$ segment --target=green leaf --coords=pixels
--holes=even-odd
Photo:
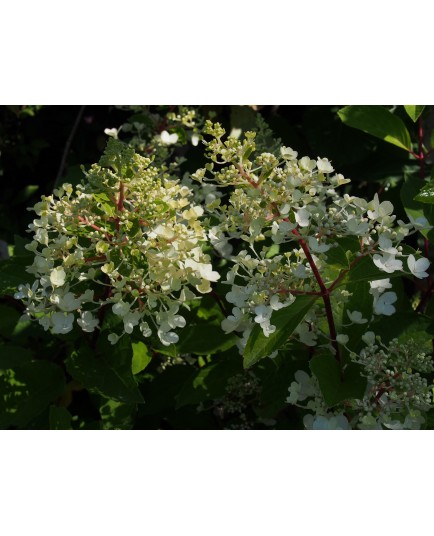
[[[423,203],[434,204],[434,180],[431,180],[427,183],[426,183],[416,196],[414,198],[415,201],[419,201]]]
[[[362,399],[364,395],[366,387],[366,379],[359,374],[362,369],[360,365],[351,362],[345,366],[342,380],[341,378],[339,362],[331,355],[319,355],[312,358],[310,362],[310,368],[317,379],[326,404],[330,407],[348,399]]]
[[[348,277],[347,281],[351,283],[359,282],[364,281],[377,280],[396,277],[402,276],[402,272],[396,271],[392,273],[388,273],[381,270],[376,266],[370,256],[365,256],[360,259],[351,269],[348,273]]]
[[[68,410],[64,407],[50,406],[49,417],[49,424],[50,430],[71,430],[73,429],[71,421],[72,417]]]
[[[415,123],[422,113],[425,107],[424,105],[404,105],[404,107],[406,111],[409,116],[413,121]]]
[[[93,196],[100,206],[104,214],[112,218],[115,214],[115,208],[109,198],[105,193],[94,193]]]
[[[416,218],[425,217],[428,221],[430,225],[434,225],[434,206],[430,204],[417,201],[414,199],[419,193],[421,180],[416,176],[407,176],[401,188],[400,195],[406,213],[409,218],[418,219]],[[426,229],[420,231],[422,235],[432,241],[434,240],[434,229]]]
[[[175,365],[167,368],[160,374],[157,375],[153,381],[140,383],[141,390],[146,400],[146,404],[139,407],[139,411],[141,415],[156,415],[169,409],[174,407],[174,400],[181,391],[184,384],[191,375],[191,368],[184,365]]]
[[[149,354],[147,346],[142,342],[140,341],[136,343],[132,343],[133,356],[132,357],[132,372],[134,375],[139,373],[143,371],[148,365],[151,361],[153,357]]]
[[[360,246],[359,241],[357,237],[344,237],[336,239],[335,246],[330,249],[327,253],[327,264],[338,266],[345,269],[348,269],[350,264],[350,259],[352,255],[360,250]]]
[[[17,310],[2,304],[0,304],[0,335],[4,337],[9,338],[12,336],[14,329],[21,315]]]
[[[0,344],[0,370],[13,369],[22,365],[32,360],[33,355],[31,350],[23,347],[10,344]]]
[[[247,106],[241,106],[235,105],[231,107],[230,116],[230,120],[231,128],[238,129],[242,129],[243,132],[251,130],[255,130],[256,126],[256,112],[251,108]]]
[[[107,398],[111,398],[120,402],[129,403],[145,403],[132,374],[132,351],[131,344],[128,338],[124,336],[116,345],[112,346],[105,342],[104,336],[98,353],[86,346],[82,346],[79,350],[72,352],[65,362],[68,373],[91,392],[95,392]]]
[[[288,387],[294,379],[294,373],[304,367],[309,357],[307,350],[304,354],[303,349],[298,348],[289,355],[279,356],[275,359],[271,360],[264,360],[260,362],[254,371],[255,376],[259,378],[261,387],[258,401],[255,403],[254,410],[258,417],[274,419],[280,411],[287,407]],[[280,363],[277,362],[281,356],[282,358]]]
[[[13,258],[1,261],[0,262],[0,295],[3,294],[12,295],[16,292],[19,285],[22,284],[28,283],[32,284],[34,280],[34,276],[26,271],[26,267],[33,261],[27,256],[14,256]]]
[[[293,303],[289,306],[274,312],[271,317],[271,324],[276,326],[275,332],[266,337],[263,333],[262,328],[256,323],[249,337],[243,356],[245,369],[250,367],[261,359],[268,356],[278,349],[282,347],[289,337],[300,323],[314,303],[317,298],[314,296],[298,296]]]
[[[216,398],[223,395],[229,379],[238,373],[244,373],[240,359],[236,359],[233,355],[229,355],[226,359],[218,359],[214,362],[205,366],[198,370],[194,370],[190,377],[185,382],[176,398],[176,410],[184,406],[193,404],[197,405],[201,402],[212,398]]]
[[[374,136],[408,151],[411,151],[411,140],[410,135],[405,125],[401,119],[382,106],[370,106],[346,106],[338,111],[338,115],[344,124],[363,131]]]
[[[136,410],[136,404],[126,404],[113,400],[103,399],[99,409],[102,422],[101,429],[120,429],[124,430],[132,429],[134,424],[134,418]]]
[[[18,366],[0,372],[0,428],[7,428],[13,426],[20,428],[25,427],[27,423],[45,410],[47,406],[63,393],[65,386],[65,379],[62,370],[55,364],[41,360],[28,362]]]
[[[219,325],[203,324],[198,324],[194,325],[190,325],[183,329],[180,335],[180,340],[176,346],[179,354],[209,355],[225,351],[234,346],[238,339],[236,335],[232,334],[225,334]]]
[[[122,317],[113,313],[109,308],[105,313],[103,322],[101,328],[101,333],[104,333],[104,336],[108,336],[104,332],[108,331],[113,332],[117,330],[115,329],[123,323]]]
[[[279,254],[280,250],[280,245],[278,244],[272,244],[268,249],[268,250],[265,256],[267,259],[270,258],[274,257],[275,255]]]
[[[434,323],[432,319],[427,316],[415,313],[414,311],[404,312],[398,310],[391,318],[386,319],[379,317],[370,327],[375,333],[381,336],[383,343],[388,343],[395,338],[401,343],[405,343],[412,339],[418,344],[420,351],[428,353],[432,352],[432,340],[434,337]]]
[[[372,317],[373,311],[373,297],[370,293],[370,286],[368,281],[358,281],[358,282],[346,285],[345,290],[351,294],[343,309],[342,320],[342,324],[350,324],[350,319],[347,312],[350,311],[352,312],[357,311],[361,312],[363,318],[369,321]],[[361,337],[367,330],[368,323],[362,324],[352,324],[342,328],[342,333],[348,335],[349,341],[347,346],[353,351],[357,351],[362,342]]]

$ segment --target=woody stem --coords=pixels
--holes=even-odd
[[[342,364],[339,346],[337,340],[337,335],[330,298],[330,290],[326,287],[324,282],[312,256],[308,245],[301,236],[298,230],[295,229],[291,232],[298,237],[298,241],[305,254],[307,260],[317,281],[320,288],[320,294],[323,299],[332,345],[335,351],[335,358],[342,367]]]

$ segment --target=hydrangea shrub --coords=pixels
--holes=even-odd
[[[432,349],[415,334],[415,338],[386,333],[402,299],[402,278],[421,282],[429,277],[430,260],[408,244],[410,237],[433,229],[424,215],[416,214],[407,221],[395,216],[393,204],[376,193],[370,200],[352,194],[350,180],[342,175],[324,155],[306,156],[283,144],[271,144],[268,152],[261,130],[227,133],[220,123],[198,121],[195,112],[186,108],[167,114],[166,121],[147,146],[140,137],[140,124],[123,126],[123,131],[137,131],[128,144],[119,140],[122,129],[106,129],[110,138],[100,162],[90,167],[77,187],[65,183],[32,207],[37,216],[30,225],[31,241],[25,246],[34,257],[27,269],[34,281],[19,286],[14,297],[25,304],[25,317],[54,335],[66,335],[78,327],[86,334],[107,340],[114,351],[130,335],[143,349],[166,348],[168,358],[179,364],[195,360],[182,335],[198,340],[207,323],[193,329],[188,319],[206,297],[215,301],[219,315],[219,338],[236,348],[251,379],[244,385],[241,374],[239,399],[256,396],[258,384],[254,369],[266,360],[295,362],[294,354],[301,350],[306,357],[287,383],[287,405],[299,409],[306,429],[418,429],[426,423],[425,415],[433,406]],[[181,143],[204,147],[207,163],[195,172],[179,177],[179,165],[167,163],[171,148]],[[234,408],[230,403],[218,401],[215,407]]]

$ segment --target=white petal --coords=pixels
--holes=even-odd
[[[52,270],[50,276],[50,280],[53,287],[61,287],[65,283],[66,275],[65,270],[61,267],[57,267]]]

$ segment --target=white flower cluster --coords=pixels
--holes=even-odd
[[[308,413],[304,416],[303,423],[306,429],[317,430],[347,430],[351,428],[346,416],[338,409],[334,411],[327,408],[323,398],[316,378],[310,376],[304,371],[300,370],[295,373],[295,381],[290,384],[289,391],[290,395],[287,399],[287,403],[302,407],[315,413],[315,415]],[[299,404],[306,401],[306,405]]]
[[[231,315],[221,324],[225,332],[236,331],[242,333],[244,343],[255,323],[259,324],[267,337],[274,332],[271,316],[274,311],[282,307],[290,307],[296,295],[312,293],[320,296],[325,287],[334,290],[335,278],[329,268],[341,240],[350,240],[355,247],[347,272],[365,257],[370,257],[377,268],[387,275],[399,270],[419,278],[427,277],[428,260],[405,252],[401,242],[417,229],[429,227],[425,218],[406,224],[393,215],[393,205],[388,201],[381,202],[377,194],[372,201],[336,192],[336,188],[351,182],[336,172],[327,158],[312,159],[306,156],[299,158],[297,152],[287,147],[281,147],[279,156],[265,152],[253,158],[255,150],[255,132],[246,132],[243,140],[230,136],[223,141],[225,131],[220,124],[206,123],[205,132],[214,138],[205,144],[212,163],[194,173],[192,178],[205,185],[209,179],[219,186],[234,186],[226,198],[218,197],[208,209],[219,222],[215,234],[223,244],[242,241],[245,249],[232,258],[234,265],[229,272],[225,283],[232,287],[225,297],[233,307]],[[391,286],[388,279],[374,282],[371,286],[375,314],[391,315],[394,311],[395,292],[382,292]],[[309,345],[314,345],[317,337],[305,323],[295,331]],[[354,315],[351,322],[360,321]],[[319,324],[318,319],[312,319],[315,325]],[[403,259],[407,261],[405,270]]]
[[[72,330],[75,321],[84,332],[92,332],[100,326],[103,310],[110,308],[124,326],[119,333],[111,332],[108,339],[114,344],[123,333],[131,334],[137,326],[146,338],[156,331],[162,344],[169,345],[178,341],[177,329],[185,326],[186,320],[179,312],[181,306],[200,295],[211,291],[211,284],[221,277],[213,269],[208,255],[204,254],[201,244],[208,237],[200,222],[204,209],[191,201],[192,191],[169,176],[165,170],[152,164],[151,160],[135,153],[132,149],[112,137],[99,165],[93,165],[86,175],[87,181],[75,190],[66,183],[51,196],[45,196],[33,209],[38,216],[30,226],[34,239],[27,247],[35,254],[33,263],[27,270],[36,277],[33,286],[20,286],[15,297],[25,302],[28,316],[36,319],[46,330],[51,329],[53,333],[65,334]]]
[[[281,256],[276,256],[271,259],[253,257],[243,250],[235,259],[236,264],[229,270],[225,284],[230,285],[231,289],[226,295],[226,300],[233,305],[232,312],[222,323],[222,328],[227,334],[234,331],[243,332],[242,346],[245,344],[253,326],[250,315],[251,311],[255,315],[253,321],[259,324],[266,336],[275,331],[276,327],[270,323],[272,312],[291,305],[295,299],[292,295],[285,292],[284,285],[279,293],[279,281],[285,281],[285,265],[281,261]],[[244,285],[238,284],[234,281],[245,281]]]
[[[431,356],[419,350],[418,344],[411,340],[403,344],[394,339],[387,345],[383,344],[380,337],[376,337],[374,333],[369,331],[361,337],[367,346],[357,355],[352,354],[353,362],[361,364],[367,380],[367,388],[363,399],[353,399],[344,401],[331,409],[326,406],[316,378],[300,370],[295,373],[295,381],[290,384],[287,402],[313,412],[305,415],[303,423],[307,429],[350,429],[354,428],[365,429],[419,429],[425,421],[423,414],[433,407],[433,391],[426,378],[421,375],[431,373],[434,369]]]

